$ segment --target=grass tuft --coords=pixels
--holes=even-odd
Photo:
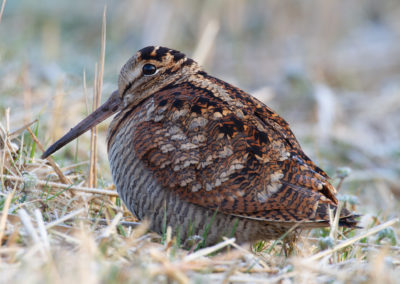
[[[257,1],[251,4],[240,1],[192,1],[166,4],[162,1],[124,1],[108,8],[109,20],[106,57],[106,10],[99,1],[59,2],[55,5],[41,1],[15,1],[9,4],[2,0],[0,12],[0,283],[177,283],[397,283],[400,278],[399,212],[400,137],[399,36],[400,5],[393,1],[380,1],[378,5],[365,1],[302,1],[294,5],[288,1]],[[363,214],[360,220],[361,229],[351,230],[339,228],[334,215],[329,228],[296,232],[296,243],[285,234],[278,240],[263,240],[251,246],[240,246],[233,240],[238,224],[226,229],[229,237],[212,247],[203,247],[215,216],[211,216],[203,236],[194,236],[190,227],[191,242],[181,240],[182,227],[173,234],[164,218],[162,237],[150,232],[148,221],[138,222],[121,202],[112,183],[105,144],[106,124],[100,125],[92,139],[84,135],[74,144],[55,154],[54,159],[41,160],[42,147],[57,139],[79,120],[86,111],[82,93],[92,94],[93,109],[99,105],[102,91],[115,90],[119,68],[134,51],[148,44],[160,44],[179,49],[198,59],[208,72],[235,84],[270,105],[289,122],[306,153],[333,177],[343,206]],[[100,14],[103,10],[101,36],[99,32]],[[83,88],[79,74],[83,70],[90,70],[83,73]]]

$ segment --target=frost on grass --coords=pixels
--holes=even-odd
[[[189,17],[177,17],[179,10],[172,5],[161,5],[162,1],[124,1],[109,9],[108,19],[111,23],[118,18],[118,24],[110,25],[107,40],[106,78],[117,76],[116,72],[133,46],[146,39],[165,38],[174,46],[193,54],[215,75],[222,74],[279,111],[290,123],[306,152],[332,176],[334,186],[339,187],[340,201],[351,210],[363,214],[360,220],[361,229],[346,231],[332,224],[332,228],[302,232],[295,243],[285,240],[258,243],[240,249],[233,241],[226,241],[220,250],[198,247],[202,236],[194,236],[188,250],[180,248],[179,237],[170,235],[167,227],[163,237],[148,233],[146,223],[139,225],[118,199],[109,174],[105,141],[106,123],[99,127],[98,158],[98,184],[95,190],[87,187],[90,143],[87,135],[54,155],[57,167],[40,158],[41,151],[32,134],[46,147],[88,113],[91,88],[86,82],[94,78],[93,70],[85,64],[97,62],[100,22],[103,1],[92,1],[88,10],[84,0],[75,5],[49,5],[45,1],[6,3],[0,27],[0,171],[0,283],[126,283],[132,282],[179,283],[397,283],[400,278],[399,217],[400,130],[399,39],[399,5],[392,1],[380,1],[378,6],[370,1],[346,1],[302,1],[296,5],[283,1],[278,5],[273,1],[259,1],[255,5],[225,1],[224,5],[194,5],[188,1],[178,3]],[[104,93],[114,90],[117,83],[106,79],[104,83]],[[23,36],[15,28],[22,19],[24,29]],[[64,176],[71,182],[61,183],[60,176]],[[331,13],[334,17],[317,16]],[[273,11],[266,17],[264,11]]]
[[[168,229],[163,237],[148,232],[146,221],[138,223],[121,203],[111,184],[91,191],[85,185],[85,174],[81,171],[82,163],[71,163],[59,169],[72,184],[62,184],[52,165],[45,160],[37,158],[41,154],[36,152],[31,155],[33,145],[24,131],[12,138],[5,127],[1,124],[1,163],[2,185],[0,199],[0,236],[1,240],[0,265],[1,283],[17,283],[50,281],[58,283],[143,282],[166,282],[188,283],[192,282],[229,281],[233,283],[280,283],[347,281],[362,282],[366,281],[393,282],[400,276],[400,248],[398,244],[398,220],[392,219],[385,223],[384,218],[373,215],[365,215],[360,222],[365,228],[352,231],[337,228],[332,215],[332,228],[300,233],[295,243],[283,238],[277,241],[259,242],[250,246],[239,247],[232,239],[223,240],[214,247],[202,248],[198,245],[201,240],[193,243],[191,248],[182,249],[177,235],[172,237]],[[355,210],[357,205],[353,198],[343,196],[342,200]]]

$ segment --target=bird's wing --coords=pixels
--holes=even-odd
[[[166,89],[155,94],[146,102],[152,105],[134,131],[133,144],[137,157],[142,160],[164,187],[178,194],[180,198],[200,206],[235,215],[266,220],[294,221],[303,220],[328,220],[326,209],[329,205],[334,207],[337,203],[333,186],[328,182],[326,174],[312,163],[302,151],[296,139],[285,121],[259,101],[238,89],[226,90],[239,96],[231,102],[226,98],[216,96],[215,91],[188,83],[184,83],[176,87]],[[235,88],[228,85],[224,88]]]

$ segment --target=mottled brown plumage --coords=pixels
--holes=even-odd
[[[257,99],[237,88],[204,72],[198,64],[181,53],[167,48],[150,46],[141,50],[123,66],[119,79],[119,88],[103,106],[48,150],[46,156],[112,113],[118,112],[110,125],[108,137],[109,160],[114,181],[121,197],[130,210],[140,219],[147,218],[151,221],[151,229],[161,233],[164,214],[167,214],[167,223],[185,239],[191,234],[203,234],[208,224],[212,222],[206,243],[215,243],[223,235],[229,235],[236,226],[235,235],[240,242],[277,238],[292,226],[301,221],[300,227],[320,227],[329,225],[329,209],[337,207],[336,191],[325,172],[316,166],[304,153],[286,121]],[[340,224],[349,227],[356,226],[355,215],[344,209],[341,213]]]

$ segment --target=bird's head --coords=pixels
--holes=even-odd
[[[138,104],[149,96],[171,84],[178,82],[199,71],[200,69],[197,63],[191,59],[186,57],[184,53],[164,47],[154,46],[149,46],[139,50],[133,57],[132,56],[122,68],[119,76],[118,87],[119,94],[124,107]]]
[[[83,120],[66,134],[47,149],[42,158],[47,157],[68,143],[78,137],[110,116],[127,107],[134,107],[153,94],[171,84],[178,83],[193,74],[200,71],[198,64],[190,58],[188,58],[181,52],[164,47],[154,46],[149,46],[140,50],[132,57],[127,62],[122,68],[119,76],[118,85],[118,90],[114,91],[106,102],[95,111]]]

